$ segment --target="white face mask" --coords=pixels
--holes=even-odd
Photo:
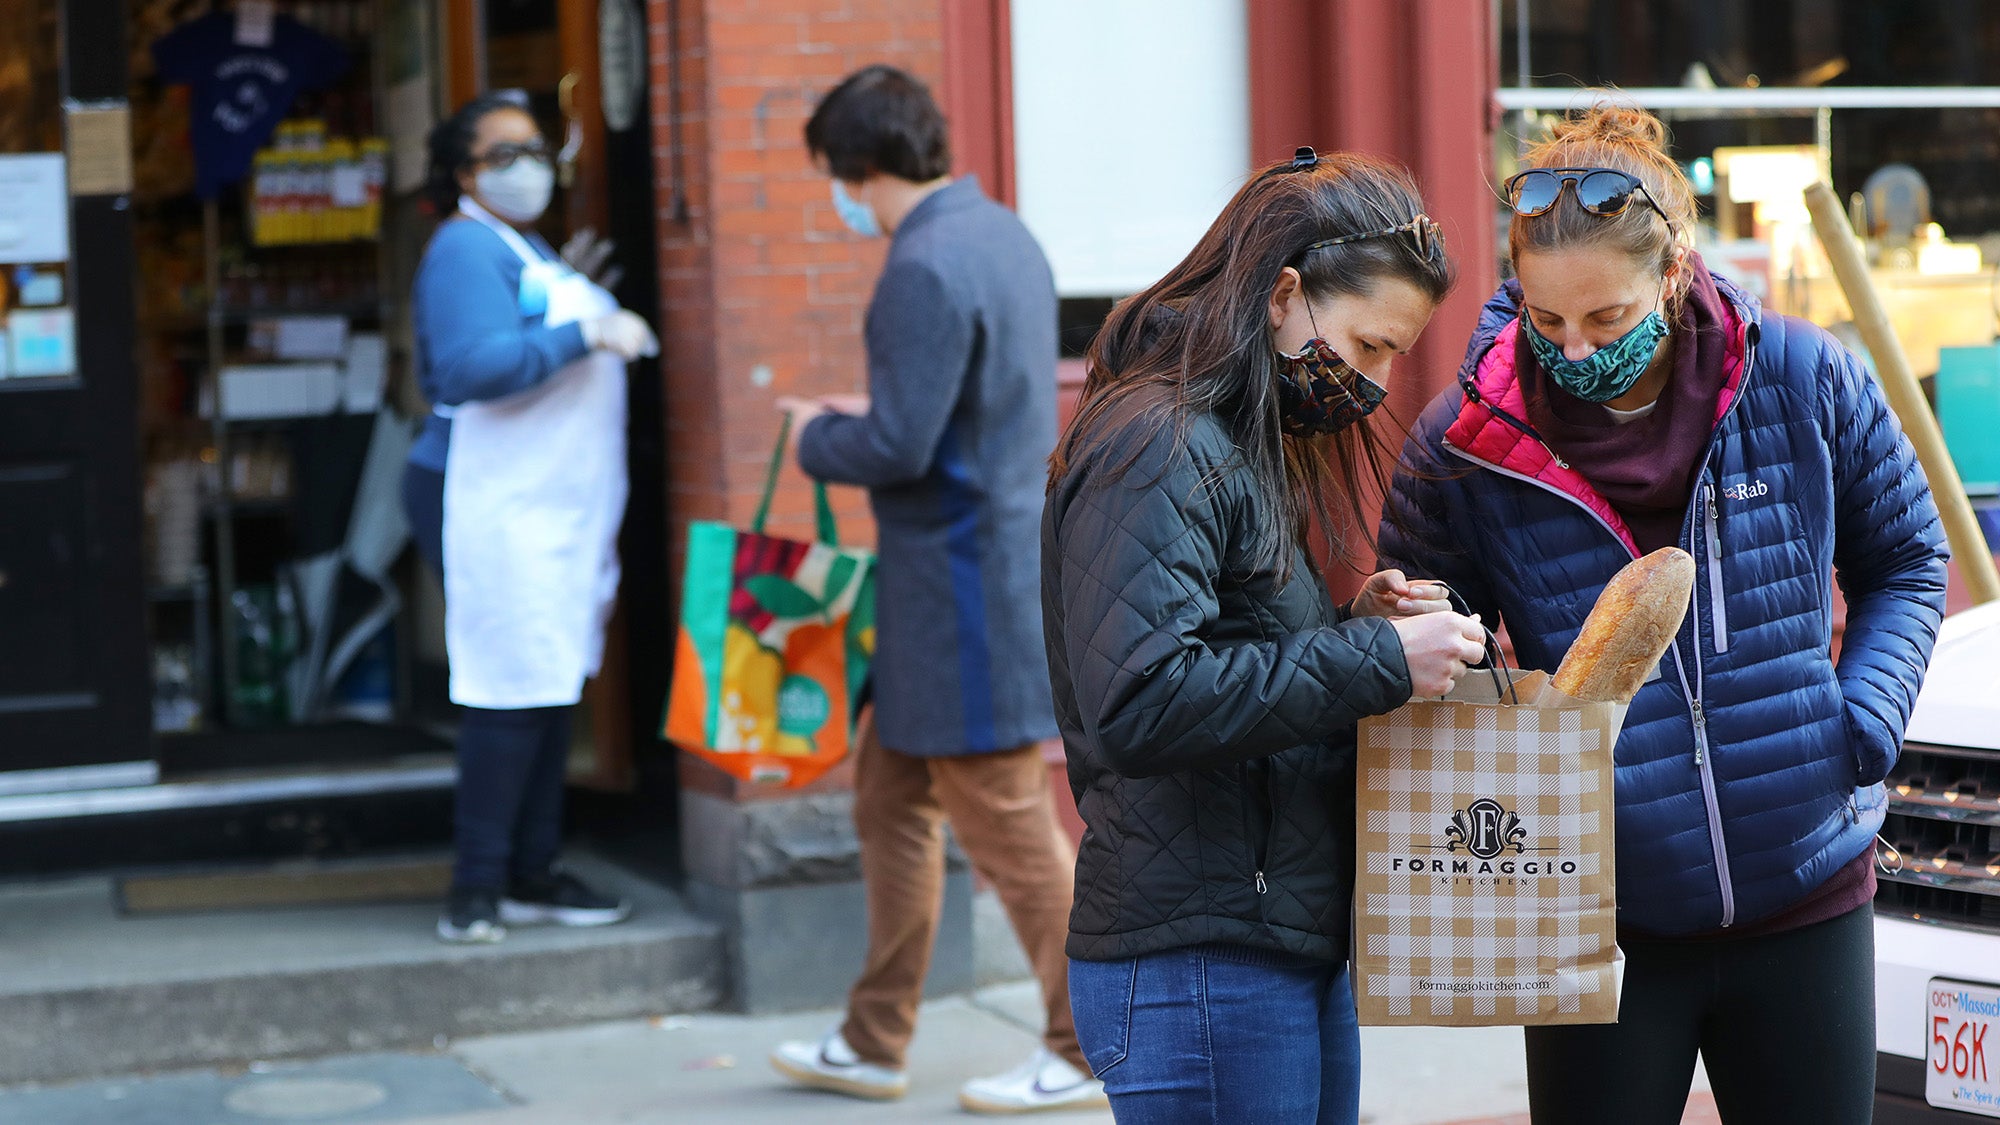
[[[475,175],[474,182],[481,201],[496,215],[511,222],[526,223],[538,219],[549,206],[554,182],[554,171],[548,162],[523,156],[504,169],[482,169]]]

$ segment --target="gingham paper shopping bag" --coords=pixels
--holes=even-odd
[[[1390,714],[1363,720],[1359,733],[1354,975],[1361,1024],[1518,1025],[1616,1022],[1621,955],[1615,943],[1612,753],[1626,708],[1622,704],[1578,702],[1554,690],[1543,673],[1509,672],[1510,690],[1502,692],[1502,676],[1469,675],[1443,700],[1415,699]]]

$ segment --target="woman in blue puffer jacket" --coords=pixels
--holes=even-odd
[[[1504,621],[1522,666],[1554,670],[1607,581],[1632,558],[1670,544],[1691,552],[1700,567],[1691,609],[1674,646],[1633,702],[1615,752],[1618,930],[1627,962],[1618,1024],[1528,1029],[1529,1084],[1534,1122],[1677,1123],[1699,1052],[1727,1123],[1868,1122],[1873,1098],[1872,840],[1884,817],[1883,779],[1893,762],[1943,614],[1946,550],[1930,488],[1895,418],[1863,365],[1816,326],[1761,311],[1754,299],[1712,276],[1688,244],[1695,218],[1692,190],[1664,147],[1664,127],[1644,111],[1601,104],[1561,124],[1507,185],[1516,278],[1488,303],[1456,386],[1435,399],[1414,428],[1385,510],[1380,566],[1446,580],[1483,616]],[[1831,651],[1836,580],[1848,605],[1839,661]],[[1813,1060],[1809,1082],[1787,1060]]]

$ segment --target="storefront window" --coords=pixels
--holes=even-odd
[[[2000,106],[2000,6],[1969,0],[1759,0],[1499,0],[1497,34],[1503,101],[1521,111],[1509,114],[1496,161],[1500,176],[1509,174],[1528,145],[1546,135],[1547,115],[1585,102],[1584,87],[1615,87],[1652,109],[1670,126],[1672,147],[1701,195],[1702,227],[1695,240],[1712,267],[1741,283],[1779,311],[1801,315],[1844,333],[1849,310],[1831,278],[1802,206],[1801,189],[1813,180],[1828,179],[1867,242],[1876,284],[1919,375],[1938,370],[1940,348],[1989,344],[1994,337],[1993,265],[2000,257]],[[1495,215],[1504,258],[1505,207]]]
[[[1014,82],[1015,169],[1019,214],[1047,252],[1063,298],[1115,298],[1138,291],[1159,278],[1189,251],[1240,184],[1250,160],[1248,21],[1242,1],[1166,0],[1149,5],[1069,3],[1064,0],[1014,0],[1010,10],[1013,71],[1034,80]]]
[[[0,0],[0,41],[10,45],[0,60],[0,380],[74,376],[76,367],[74,315],[68,301],[70,245],[68,214],[68,182],[60,106],[55,84],[46,78],[58,72],[59,10],[54,0]]]

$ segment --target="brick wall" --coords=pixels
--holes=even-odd
[[[878,61],[906,68],[937,88],[943,65],[941,5],[957,0],[647,0],[660,241],[659,246],[667,480],[669,585],[676,611],[688,521],[713,518],[744,526],[754,513],[780,420],[773,403],[781,395],[864,391],[867,384],[861,322],[887,243],[848,234],[832,208],[826,177],[812,167],[802,141],[803,125],[820,96],[853,70]],[[787,459],[769,531],[800,538],[812,535],[808,483]],[[689,756],[679,756],[682,786],[739,800],[775,795],[734,781]],[[844,542],[872,544],[873,529],[861,491],[836,487],[832,492]],[[811,787],[822,792],[851,787],[851,761]],[[678,75],[668,64],[677,51]]]
[[[842,77],[871,62],[903,66],[936,86],[942,71],[941,0],[649,0],[657,178],[661,191],[661,288],[672,558],[679,559],[687,519],[750,519],[779,420],[772,404],[779,395],[865,390],[861,321],[887,243],[853,237],[838,223],[824,177],[811,167],[800,135],[812,105]],[[782,481],[772,531],[801,536],[810,534],[809,495],[802,478],[789,467]],[[862,544],[873,538],[861,492],[833,490],[844,538]],[[668,20],[676,15],[681,65],[676,97],[668,96]],[[670,205],[676,166],[683,170],[687,221],[678,223]],[[670,116],[680,125],[680,159],[672,152]]]

